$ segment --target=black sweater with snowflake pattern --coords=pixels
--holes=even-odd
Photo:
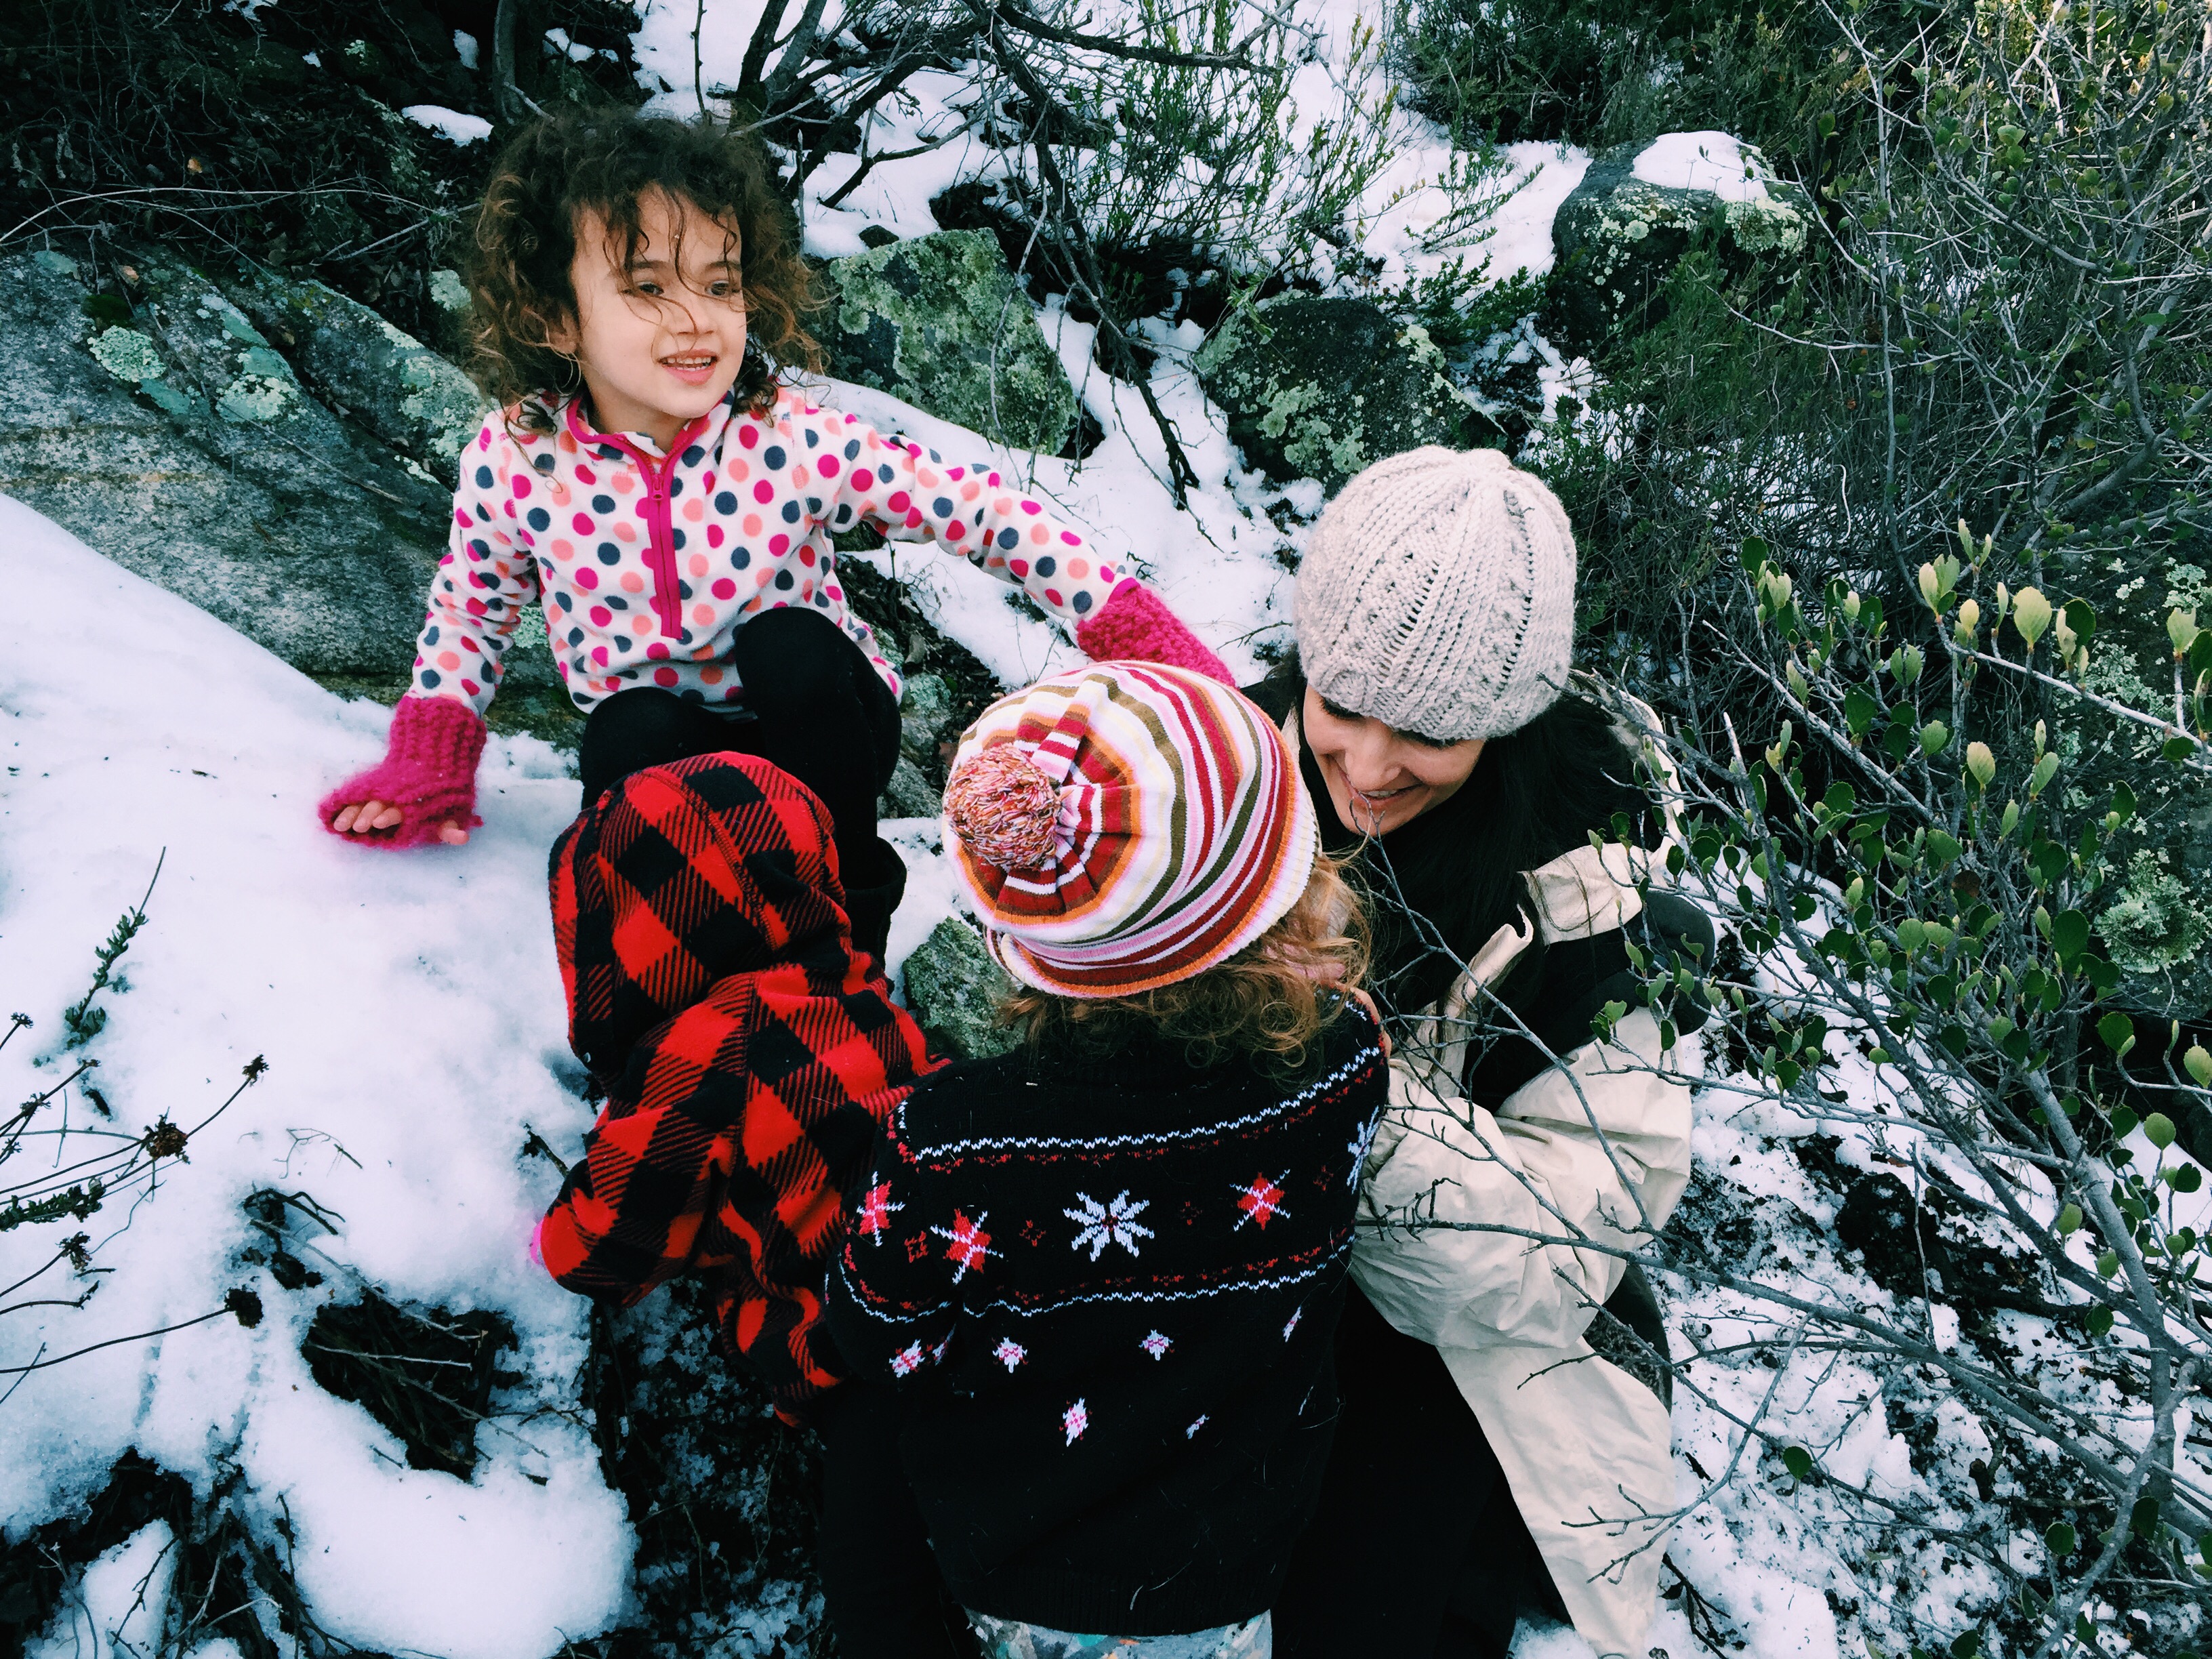
[[[1371,1021],[1352,1007],[1317,1041],[1318,1064],[1287,1080],[1240,1062],[1196,1069],[1167,1043],[1079,1066],[1014,1054],[956,1064],[924,1079],[878,1137],[869,1174],[847,1205],[847,1240],[830,1285],[830,1328],[856,1381],[902,1395],[902,1455],[947,1583],[969,1609],[1058,1628],[1158,1636],[1239,1622],[1269,1607],[1317,1497],[1336,1413],[1330,1339],[1342,1303],[1361,1158],[1387,1097],[1387,1069]]]

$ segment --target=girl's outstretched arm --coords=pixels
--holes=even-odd
[[[503,412],[494,411],[462,456],[449,544],[434,580],[415,661],[412,689],[396,709],[384,761],[340,786],[321,802],[319,816],[331,831],[369,844],[399,848],[436,842],[460,845],[480,819],[474,812],[476,768],[486,738],[483,718],[503,672],[502,659],[524,608],[537,600],[540,589],[534,556],[520,535],[525,524],[543,524],[544,508],[529,516],[548,486],[526,452],[535,449],[550,458],[551,438],[512,438]]]
[[[1093,659],[1142,659],[1186,667],[1234,684],[1225,666],[1151,590],[1096,551],[1085,538],[987,461],[948,465],[937,453],[898,437],[886,438],[855,418],[824,410],[828,441],[813,467],[834,484],[830,523],[842,530],[860,517],[890,531],[920,532],[996,577],[1017,586],[1064,623]]]

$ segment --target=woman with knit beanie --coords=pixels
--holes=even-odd
[[[1287,1564],[1320,1491],[1336,1407],[1329,1359],[1352,1244],[1361,1158],[1388,1097],[1386,1050],[1370,1006],[1355,990],[1363,959],[1351,896],[1319,848],[1316,809],[1276,724],[1235,690],[1196,672],[1126,661],[1061,674],[995,703],[963,737],[945,792],[948,846],[994,955],[1021,987],[1009,1010],[1027,1039],[1012,1053],[933,1072],[893,1110],[853,1200],[829,1300],[831,1335],[860,1384],[896,1392],[902,1460],[946,1582],[994,1659],[1265,1659]],[[824,1514],[824,1536],[872,1518]]]
[[[1639,777],[1636,744],[1596,703],[1569,690],[1577,546],[1552,491],[1498,453],[1428,447],[1387,459],[1352,480],[1316,524],[1297,579],[1296,658],[1250,691],[1293,745],[1323,840],[1369,899],[1376,994],[1395,1037],[1391,1107],[1364,1158],[1362,1225],[1334,1357],[1344,1408],[1320,1507],[1275,1612],[1279,1652],[1288,1656],[1503,1655],[1521,1610],[1567,1616],[1600,1655],[1643,1654],[1662,1549],[1648,1521],[1674,1509],[1664,1330],[1648,1284],[1620,1255],[1531,1243],[1532,1233],[1626,1249],[1665,1220],[1687,1182],[1690,1115],[1687,1085],[1654,1070],[1673,1061],[1630,971],[1629,946],[1664,955],[1712,937],[1698,912],[1663,892],[1638,893],[1647,858],[1590,844],[1626,815],[1648,845],[1663,823]],[[1591,1017],[1616,998],[1634,1010],[1594,1042]]]

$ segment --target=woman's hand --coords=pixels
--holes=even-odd
[[[341,833],[356,835],[396,829],[405,820],[400,806],[374,799],[341,808],[331,821],[331,828]],[[437,836],[445,844],[459,846],[470,840],[470,831],[458,822],[449,820],[438,826]]]

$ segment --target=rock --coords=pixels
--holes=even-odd
[[[1966,1311],[2002,1307],[2038,1307],[2042,1300],[2034,1263],[2008,1257],[1972,1233],[1960,1218],[1958,1205],[1940,1185],[1930,1182],[1916,1206],[1911,1191],[1896,1176],[1880,1171],[1860,1175],[1851,1182],[1834,1218],[1835,1231],[1843,1243],[1863,1253],[1869,1277],[1901,1300],[1917,1301],[1924,1293]]]
[[[459,453],[476,434],[489,404],[459,368],[365,306],[316,281],[295,282],[261,270],[249,277],[225,284],[225,293],[265,333],[282,342],[306,383],[325,402],[356,418],[382,441],[421,466],[445,489],[454,486]]]
[[[939,764],[938,748],[951,714],[951,692],[944,679],[936,674],[917,672],[904,677],[901,708],[902,754],[926,769]]]
[[[901,753],[878,806],[883,817],[937,818],[942,812],[942,798],[938,786],[945,770],[939,752],[939,738],[951,715],[950,689],[939,675],[917,671],[902,678]],[[878,641],[895,653],[897,648],[888,628],[878,630]]]
[[[1194,363],[1205,390],[1228,415],[1230,435],[1251,463],[1280,483],[1311,477],[1332,495],[1352,476],[1376,460],[1426,444],[1465,449],[1495,434],[1495,426],[1462,398],[1445,374],[1443,356],[1419,326],[1401,328],[1379,307],[1364,300],[1290,295],[1258,307],[1259,328],[1249,319],[1231,318],[1198,352]]]
[[[1802,252],[1817,212],[1802,188],[1773,177],[1756,149],[1710,134],[1723,150],[1729,174],[1749,169],[1754,178],[1723,179],[1725,189],[1674,187],[1634,176],[1639,157],[1698,136],[1676,134],[1647,145],[1620,145],[1597,158],[1558,210],[1552,230],[1557,256],[1548,284],[1546,326],[1552,339],[1582,351],[1597,347],[1623,319],[1633,314],[1655,322],[1662,313],[1652,305],[1656,291],[1694,240],[1710,229],[1740,258],[1787,257]]]
[[[302,388],[286,359],[214,285],[185,269],[149,258],[134,261],[142,280],[129,299],[93,295],[74,270],[21,255],[0,260],[0,372],[14,390],[0,418],[0,485],[121,564],[186,598],[308,672],[389,676],[410,664],[430,580],[442,546],[449,496],[390,454],[362,442]]]
[[[1008,1052],[1021,1042],[1018,1033],[993,1023],[999,1000],[1015,988],[1013,981],[991,959],[975,928],[963,918],[955,915],[943,920],[906,959],[903,969],[905,1002],[936,1052],[960,1058],[981,1058]]]
[[[128,295],[91,293],[73,261],[52,252],[0,259],[0,369],[15,390],[0,419],[0,486],[119,563],[198,605],[337,692],[394,700],[404,690],[432,576],[445,544],[451,494],[398,454],[335,415],[302,385],[286,354],[210,280],[157,254],[131,257],[138,281]],[[501,730],[526,729],[572,747],[575,717],[561,688],[535,612],[524,617],[495,719]]]
[[[996,240],[980,232],[946,230],[830,262],[824,271],[837,300],[819,332],[832,373],[890,394],[1015,447],[1055,454],[1067,443],[1076,416],[1076,398],[1060,362],[1036,323],[1034,307],[1013,282]]]
[[[893,774],[879,800],[879,816],[893,817],[937,817],[942,813],[942,797],[909,757],[902,753],[895,765]]]

